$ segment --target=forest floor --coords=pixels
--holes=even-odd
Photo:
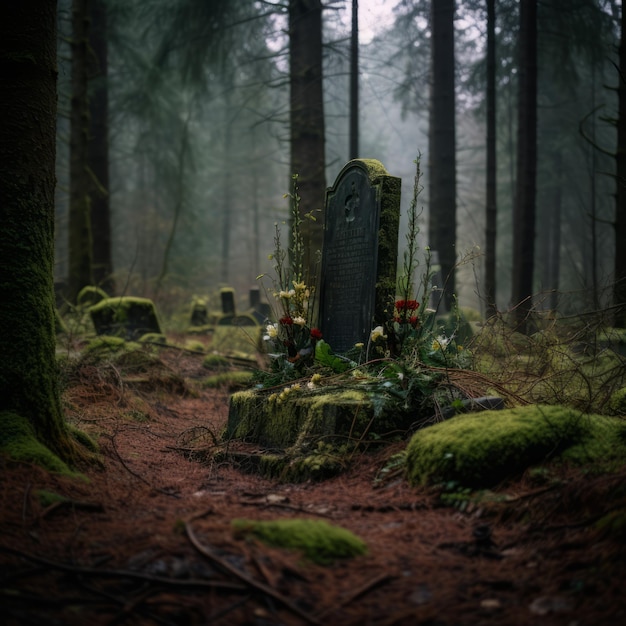
[[[399,474],[377,484],[375,478],[400,443],[358,456],[344,473],[321,483],[286,484],[241,472],[235,467],[184,453],[203,440],[208,451],[225,425],[228,413],[228,391],[203,388],[202,356],[163,349],[159,375],[134,377],[85,365],[70,378],[63,397],[70,420],[100,443],[103,466],[83,469],[88,481],[62,479],[34,467],[0,461],[0,603],[4,625],[189,624],[248,625],[477,625],[612,625],[626,623],[626,529],[624,509],[626,474],[602,476],[571,469],[552,470],[548,476],[536,472],[499,486],[480,502],[470,502],[468,507],[444,506],[439,491],[411,488]],[[305,517],[343,526],[368,543],[368,554],[322,566],[306,562],[300,554],[238,537],[230,526],[233,519],[281,519]],[[620,503],[613,522],[600,528],[596,521],[606,519],[618,490]],[[51,492],[65,497],[55,502],[43,496]]]

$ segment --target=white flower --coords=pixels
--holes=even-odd
[[[380,338],[385,339],[386,335],[384,334],[384,330],[382,326],[377,326],[371,331],[371,335],[370,337],[371,341],[375,342],[376,341]]]
[[[278,335],[278,330],[277,325],[273,324],[268,324],[266,327],[266,331],[267,335],[263,338],[266,340],[272,339],[277,337]]]
[[[451,339],[444,336],[444,335],[440,335],[436,338],[435,338],[432,344],[432,351],[441,350],[445,350]]]
[[[306,321],[303,317],[299,316],[293,318],[293,323],[302,327],[306,325]]]

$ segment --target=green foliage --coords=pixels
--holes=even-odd
[[[291,519],[268,521],[257,521],[242,519],[234,519],[232,525],[235,535],[241,537],[253,537],[271,546],[301,551],[304,558],[320,565],[330,565],[336,560],[367,554],[367,544],[347,529],[320,520],[302,519]]]
[[[268,324],[263,338],[270,361],[272,373],[269,384],[273,384],[277,373],[283,382],[298,378],[313,365],[317,343],[321,338],[321,332],[313,326],[313,319],[315,286],[306,284],[304,277],[305,249],[301,230],[302,224],[297,183],[297,175],[294,175],[293,193],[288,195],[292,199],[291,208],[291,245],[287,252],[281,241],[281,231],[279,225],[275,223],[274,252],[270,257],[274,262],[274,273],[272,294],[276,302],[274,316],[277,322]],[[262,274],[259,279],[266,278]]]
[[[352,362],[348,359],[344,357],[335,355],[332,352],[330,345],[323,340],[319,340],[315,347],[315,361],[321,365],[321,366],[330,368],[333,372],[338,373],[344,372],[351,367],[355,367],[356,363]]]
[[[412,485],[454,481],[460,485],[472,487],[489,486],[522,472],[530,466],[558,457],[574,463],[608,463],[619,459],[626,460],[626,424],[618,419],[597,415],[588,415],[564,406],[530,405],[512,409],[461,415],[417,432],[407,446],[407,474]]]
[[[611,329],[595,328],[596,324],[601,325],[601,320],[585,319],[562,321],[556,319],[542,320],[542,329],[530,336],[512,332],[505,319],[491,318],[474,337],[470,344],[475,369],[510,391],[534,403],[568,405],[588,413],[604,413],[611,404],[611,396],[626,384],[626,362],[619,352],[619,343],[597,338],[616,337]]]

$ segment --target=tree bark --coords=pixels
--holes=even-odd
[[[619,69],[617,139],[616,164],[616,179],[617,180],[615,218],[614,222],[615,240],[614,277],[613,301],[618,307],[615,314],[614,323],[617,327],[626,328],[626,247],[624,243],[626,239],[626,23],[624,19],[624,10],[622,6],[621,29],[621,39],[619,49]]]
[[[352,18],[351,41],[350,76],[350,132],[349,159],[355,159],[359,158],[359,39],[358,16],[358,0],[352,0]]]
[[[430,108],[429,145],[429,230],[430,248],[438,252],[443,282],[439,287],[443,289],[443,303],[447,311],[451,309],[455,292],[456,238],[456,151],[455,98],[454,0],[439,0],[431,2],[431,85]]]
[[[90,12],[91,20],[89,32],[91,70],[89,77],[90,90],[89,94],[90,132],[88,147],[88,167],[92,177],[90,196],[93,268],[93,277],[96,284],[101,287],[110,295],[114,295],[115,287],[113,277],[110,205],[108,111],[108,62],[107,17],[105,0],[90,0]]]
[[[487,78],[486,101],[487,109],[486,122],[487,126],[486,137],[486,221],[485,282],[486,316],[491,317],[497,313],[496,294],[497,294],[496,265],[497,206],[497,173],[496,128],[496,60],[495,47],[496,43],[495,32],[495,0],[487,0],[487,47],[486,72]]]
[[[65,423],[62,417],[55,359],[55,317],[53,288],[56,91],[56,3],[49,0],[23,0],[0,3],[0,69],[3,79],[3,95],[0,99],[0,243],[0,363],[0,435],[12,415],[19,415],[30,423],[37,438],[65,460],[70,454]]]
[[[317,251],[321,251],[323,243],[323,208],[326,188],[325,169],[325,134],[322,71],[322,5],[320,0],[289,0],[290,75],[290,117],[291,173],[298,176],[299,197],[299,211],[302,221],[301,232],[304,245],[303,278],[309,285],[318,283]]]
[[[84,287],[93,283],[92,268],[92,252],[90,214],[90,200],[89,195],[91,180],[87,166],[87,151],[89,127],[89,116],[87,84],[88,32],[88,0],[73,0],[72,6],[71,77],[72,90],[70,120],[70,186],[69,209],[69,256],[68,295],[71,302],[75,302],[78,292]]]
[[[537,134],[537,5],[536,0],[520,0],[519,65],[518,71],[519,79],[517,154],[517,174],[513,213],[512,303],[515,313],[514,318],[518,331],[523,332],[529,330],[528,318],[532,307],[535,238]]]

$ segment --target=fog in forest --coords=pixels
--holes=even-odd
[[[276,222],[287,241],[291,184],[291,160],[288,2],[207,3],[232,7],[213,14],[193,2],[100,0],[107,21],[91,21],[92,33],[101,28],[107,51],[106,73],[94,70],[93,52],[86,48],[90,98],[95,101],[98,86],[106,85],[109,180],[102,192],[108,196],[110,216],[110,263],[115,294],[151,297],[166,315],[198,296],[214,298],[220,287],[231,286],[244,301],[260,274],[271,272]],[[572,313],[610,304],[614,266],[615,164],[620,6],[617,2],[548,0],[539,7],[537,22],[537,125],[534,305]],[[432,172],[429,141],[431,70],[431,18],[429,2],[399,0],[382,3],[359,0],[360,32],[358,83],[359,157],[379,159],[391,175],[403,178],[399,264],[405,244],[406,219],[413,192],[416,157],[421,154],[420,255],[429,248],[429,183]],[[484,284],[486,176],[486,2],[457,1],[454,16],[456,155],[456,227],[448,225],[458,264],[455,289],[460,304],[485,312]],[[496,1],[496,120],[497,174],[496,305],[502,310],[510,308],[518,110],[518,1]],[[349,159],[351,1],[327,0],[323,3],[323,83],[326,186],[330,186]],[[76,91],[71,60],[81,51],[72,38],[72,5],[66,0],[59,1],[59,104],[57,157],[56,282],[71,283],[70,240],[71,154],[71,103]],[[103,235],[92,219],[91,236],[95,243]]]

